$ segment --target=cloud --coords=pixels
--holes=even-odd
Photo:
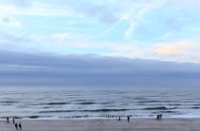
[[[102,6],[98,5],[91,5],[88,7],[89,8],[85,10],[86,14],[92,17],[95,17],[100,21],[107,23],[115,23],[117,21],[118,21],[117,15],[116,17],[115,15],[115,11],[112,10],[114,9],[109,9],[108,6],[103,5],[105,6],[100,5]]]
[[[141,24],[144,20],[145,15],[150,12],[156,8],[163,6],[165,2],[164,0],[158,1],[157,1],[151,0],[153,1],[142,3],[144,2],[139,3],[138,5],[136,4],[138,6],[135,6],[136,9],[133,8],[127,11],[123,14],[121,18],[128,21],[129,22],[129,26],[127,30],[125,31],[124,35],[126,39],[130,39],[133,35],[136,28],[137,27]]]
[[[121,57],[133,58],[137,58],[141,56],[142,56],[142,49],[137,46],[134,44],[125,44],[127,45],[121,44],[117,44],[119,45],[114,45],[110,47],[111,51],[110,53],[106,54],[106,56],[118,57],[122,56]]]
[[[162,37],[162,40],[177,40],[181,38],[192,37],[190,36],[195,35],[194,31],[188,31],[190,30],[194,27],[199,27],[199,16],[198,12],[199,8],[191,8],[190,6],[194,4],[198,5],[199,2],[195,1],[192,4],[191,2],[179,1],[179,0],[175,3],[171,0],[163,0],[159,1],[150,1],[148,2],[146,1],[142,4],[133,8],[126,13],[123,14],[125,14],[123,18],[129,23],[129,27],[127,29],[124,33],[124,37],[129,40],[133,40],[131,39],[138,40],[148,42],[154,41],[158,41],[158,38]]]
[[[52,6],[51,4],[38,2],[34,1],[31,2],[33,3],[28,4],[27,2],[27,4],[23,2],[27,0],[18,0],[14,2],[4,2],[1,4],[0,2],[0,12],[2,12],[2,14],[7,15],[25,16],[75,16],[79,17],[79,15],[76,15],[68,9],[64,8],[60,8],[56,6]],[[20,1],[22,2],[17,2]]]
[[[199,39],[197,38],[192,38],[194,39],[182,40],[176,42],[168,43],[160,43],[162,44],[157,43],[157,45],[153,46],[150,49],[149,47],[149,52],[152,52],[152,56],[149,58],[153,59],[157,59],[171,61],[178,61],[199,63],[200,57],[200,46],[198,44]]]
[[[188,54],[193,52],[197,50],[195,43],[194,45],[192,41],[178,41],[180,42],[169,44],[167,44],[161,45],[155,49],[155,53],[159,55],[167,55],[167,56],[171,55],[175,55]]]
[[[171,44],[161,45],[161,46],[156,49],[155,48],[155,53],[159,55],[176,55],[190,53],[192,52],[194,48],[192,47],[194,47],[193,44],[192,45],[190,41],[182,41],[177,43]]]
[[[135,29],[140,23],[141,19],[142,21],[143,16],[148,9],[140,9],[142,10],[138,11],[138,13],[130,15],[128,18],[126,18],[129,23],[129,27],[128,28],[125,32],[125,34],[124,32],[125,38],[130,39],[132,36]]]
[[[68,42],[74,40],[76,41],[76,39],[80,39],[81,37],[81,36],[69,33],[62,33],[58,34],[54,34],[50,35],[43,39],[46,41],[48,41],[59,44],[60,43],[65,43],[67,40]]]
[[[172,6],[184,8],[188,8],[186,9],[190,8],[191,10],[196,9],[200,8],[199,7],[200,1],[198,0],[193,0],[193,2],[192,2],[188,0],[177,0],[175,4],[173,0],[167,0],[166,2]]]
[[[96,19],[99,22],[106,24],[111,24],[115,23],[121,19],[121,15],[125,13],[124,10],[129,10],[131,8],[133,8],[129,5],[133,5],[134,2],[132,1],[126,1],[114,0],[116,1],[110,0],[106,2],[102,1],[97,1],[87,0],[81,1],[78,3],[72,0],[67,0],[69,1],[66,1],[62,4],[68,5],[71,11],[73,11],[77,14],[80,14],[85,17],[88,18]],[[127,5],[128,5],[128,9],[127,9]]]
[[[42,52],[47,52],[63,54],[89,54],[94,53],[98,55],[118,57],[118,56],[132,58],[144,58],[177,61],[192,61],[199,62],[200,58],[198,41],[190,40],[199,34],[198,26],[199,27],[198,1],[196,0],[192,2],[185,0],[178,0],[175,4],[173,0],[123,0],[111,0],[105,1],[99,0],[95,1],[91,0],[82,0],[78,2],[73,0],[63,0],[57,1],[51,0],[47,1],[35,0],[0,0],[0,10],[1,14],[0,23],[1,28],[0,35],[0,48],[7,50],[16,50],[26,52],[33,52],[37,51]]]
[[[200,47],[198,44],[198,39],[195,38],[190,40],[182,40],[175,42],[157,42],[152,45],[150,42],[149,46],[145,46],[141,44],[137,41],[133,42],[105,42],[88,40],[84,40],[85,38],[83,34],[83,36],[70,33],[65,33],[45,35],[41,36],[39,35],[21,34],[16,32],[14,33],[4,33],[0,32],[0,48],[3,50],[11,50],[27,52],[46,52],[62,54],[94,54],[104,56],[120,57],[135,58],[142,58],[162,60],[173,61],[177,61],[192,62],[199,63],[200,57]]]
[[[19,8],[23,8],[30,7],[32,4],[33,3],[29,0],[1,0],[0,4],[1,3],[2,4],[8,5],[12,5],[15,6]]]
[[[170,36],[171,38],[174,34],[172,32],[168,32],[166,33],[160,37],[161,40],[165,40],[170,39]]]
[[[97,2],[96,2],[85,0],[78,3],[70,0],[66,1],[62,1],[62,0],[58,2],[53,1],[47,2],[42,1],[16,0],[10,0],[6,1],[0,2],[0,11],[4,13],[4,14],[17,15],[24,16],[22,15],[37,16],[64,16],[83,17],[89,17],[94,18],[100,21],[100,22],[111,23],[115,22],[118,18],[115,14],[114,8],[112,6],[111,8],[104,3],[101,5],[95,3],[99,3]]]
[[[3,38],[1,39],[0,39],[0,43],[1,43],[3,42],[1,40],[8,41],[4,44],[9,43],[14,43],[12,44],[18,46],[21,42],[22,45],[27,42],[33,41],[33,38],[30,36],[26,34],[18,33],[13,31],[13,32],[6,33],[4,32],[0,32],[0,38]]]
[[[29,0],[7,0],[10,2],[8,3],[13,3],[14,5],[18,7],[25,8],[32,6],[32,2]]]
[[[112,25],[112,26],[97,34],[90,36],[84,40],[91,40],[103,35],[104,35],[112,31],[120,24],[121,20],[118,21]]]
[[[7,26],[17,28],[21,28],[22,27],[22,23],[16,19],[12,17],[4,17],[2,18],[0,23],[1,23]]]
[[[69,55],[65,56],[48,54],[31,54],[15,52],[9,52],[1,51],[0,56],[5,56],[0,58],[0,86],[56,86],[62,86],[69,87],[67,86],[82,87],[121,87],[119,88],[128,87],[161,87],[173,87],[178,88],[190,86],[191,87],[198,87],[199,83],[200,73],[199,64],[165,62],[148,60],[135,59],[131,59],[119,57],[117,58],[107,57],[103,57],[92,55]]]

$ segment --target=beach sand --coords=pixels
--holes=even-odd
[[[92,119],[86,120],[88,119],[80,120],[75,119],[67,120],[16,120],[17,122],[21,122],[23,127],[22,131],[200,131],[200,119],[164,119],[159,121],[154,119],[131,119],[129,123],[127,122],[125,118],[124,119],[122,118],[121,122],[116,119],[98,119],[90,120]],[[4,121],[0,121],[0,131],[15,131],[14,125],[12,123],[8,124]]]

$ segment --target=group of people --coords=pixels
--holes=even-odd
[[[130,116],[127,116],[127,122],[130,122]],[[122,120],[121,119],[121,116],[119,116],[118,121]]]
[[[15,119],[14,117],[12,121],[17,131],[18,129],[22,130],[22,124],[21,123],[17,123],[16,124]],[[6,117],[7,123],[10,123],[9,118],[10,117]]]
[[[161,120],[162,118],[162,114],[158,114],[156,118],[156,120]],[[127,122],[130,122],[130,116],[127,116]],[[121,120],[121,116],[119,116],[118,119],[119,122]]]
[[[161,120],[162,118],[162,114],[158,114],[156,118],[156,120]]]

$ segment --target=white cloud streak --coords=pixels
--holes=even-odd
[[[0,25],[11,27],[17,28],[21,28],[22,27],[22,23],[18,20],[12,17],[1,17],[3,18],[0,17],[1,18]]]
[[[25,8],[21,8],[17,6],[10,4],[1,4],[0,7],[0,12],[1,12],[6,15],[17,15],[21,16],[25,15],[34,16],[78,16],[78,15],[73,13],[73,12],[68,9],[64,9],[57,7],[53,7],[47,4],[46,4],[35,2],[36,3],[31,3],[33,4],[29,7]]]

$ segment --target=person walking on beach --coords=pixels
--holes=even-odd
[[[18,124],[16,122],[15,125],[16,130],[18,130]]]
[[[22,130],[22,125],[23,124],[19,123],[19,129]]]
[[[127,122],[131,121],[130,120],[130,116],[127,116]]]
[[[13,118],[13,124],[15,124],[15,118]]]
[[[8,124],[9,122],[9,117],[6,117],[6,120]]]
[[[121,119],[121,117],[119,115],[118,121],[122,120]]]

